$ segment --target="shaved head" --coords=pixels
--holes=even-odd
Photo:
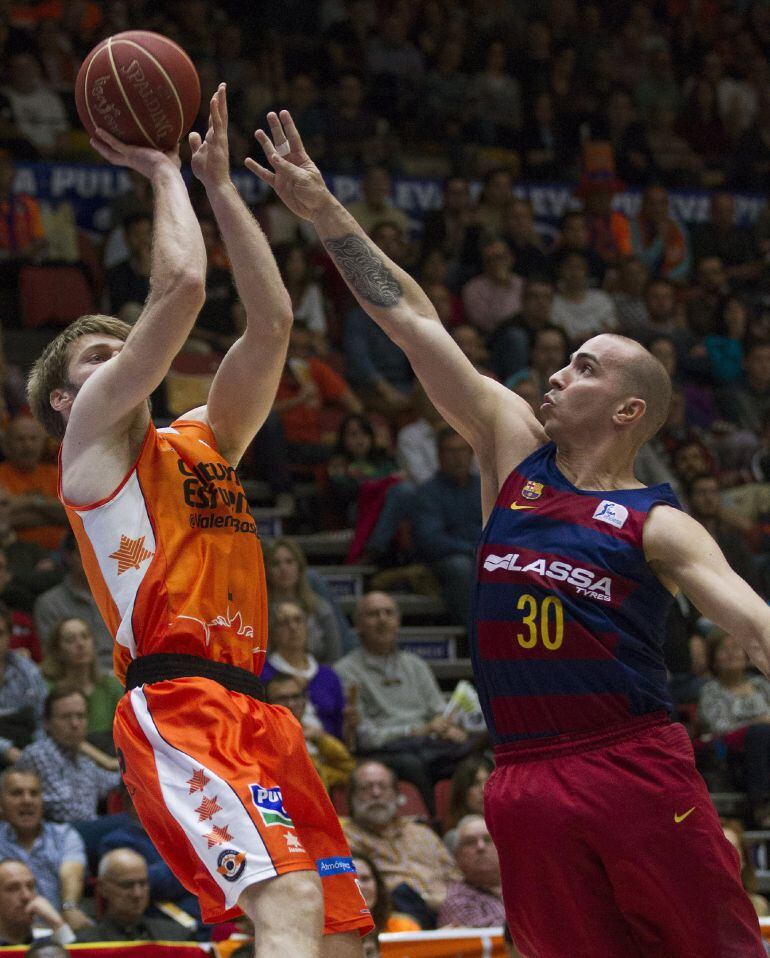
[[[654,436],[664,423],[667,417],[672,393],[672,387],[670,377],[661,362],[639,343],[627,337],[614,334],[604,334],[609,338],[616,341],[623,346],[625,357],[620,371],[622,388],[636,398],[640,398],[645,402],[646,410],[639,424],[640,445]]]

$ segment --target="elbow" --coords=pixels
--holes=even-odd
[[[247,331],[252,328],[258,328],[260,336],[269,335],[280,341],[288,338],[293,322],[293,311],[291,301],[288,294],[273,303],[260,302],[246,305],[247,325]]]
[[[202,308],[206,298],[205,273],[201,273],[196,270],[189,269],[180,272],[176,278],[174,286],[180,296],[190,301],[191,305],[195,305],[198,309]]]
[[[152,292],[161,297],[185,303],[190,307],[199,310],[205,301],[205,274],[193,268],[166,271],[160,283],[153,284]]]

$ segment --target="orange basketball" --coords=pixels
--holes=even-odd
[[[98,125],[126,144],[152,147],[166,151],[173,148],[190,129],[200,106],[200,83],[195,67],[186,53],[175,43],[162,35],[146,31],[126,31],[103,40],[86,57],[77,75],[75,91],[78,114],[87,132],[92,135]]]

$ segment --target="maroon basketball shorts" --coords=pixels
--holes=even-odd
[[[515,943],[526,958],[764,958],[756,913],[741,885],[738,855],[725,837],[703,781],[695,767],[692,748],[683,726],[655,718],[591,735],[563,736],[551,743],[504,746],[496,751],[496,767],[485,788],[485,815],[499,853],[506,915]]]

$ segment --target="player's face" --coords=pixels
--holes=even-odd
[[[105,334],[89,333],[76,340],[70,347],[69,384],[77,392],[93,373],[105,363],[115,358],[126,344],[122,339]]]
[[[598,336],[588,341],[572,355],[569,364],[552,375],[549,381],[551,388],[545,396],[541,409],[541,418],[549,437],[558,441],[561,437],[576,439],[587,433],[596,434],[597,429],[609,424],[621,393],[619,375],[623,360],[622,348],[606,336]]]

